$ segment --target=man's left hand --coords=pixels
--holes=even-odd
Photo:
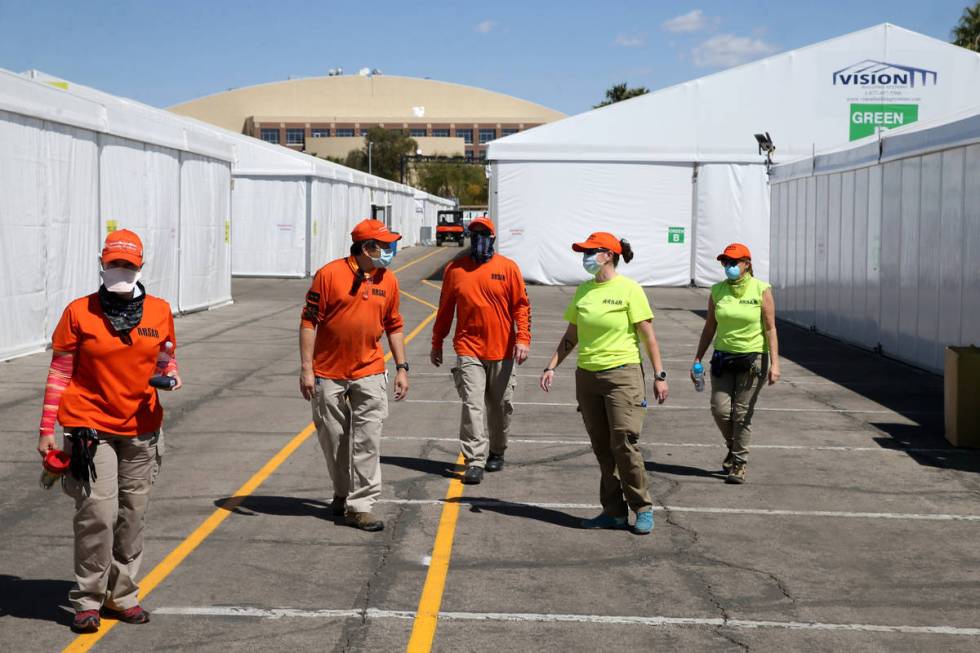
[[[523,364],[527,359],[529,355],[530,348],[528,344],[518,343],[515,346],[514,356],[517,363],[519,365]]]
[[[394,386],[394,397],[397,402],[403,399],[407,396],[409,388],[408,374],[406,370],[402,369],[397,371]]]
[[[659,404],[663,404],[667,400],[669,392],[668,383],[664,380],[656,380],[654,383],[654,394]]]

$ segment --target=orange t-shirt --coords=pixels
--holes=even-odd
[[[115,435],[134,436],[159,430],[164,414],[156,389],[149,385],[149,380],[156,372],[156,361],[165,341],[176,344],[172,312],[167,301],[148,295],[144,298],[142,321],[129,334],[132,344],[126,344],[113,329],[103,312],[97,292],[75,300],[66,308],[52,336],[52,350],[73,354],[73,374],[59,404],[58,421],[65,428],[87,427]]]
[[[313,363],[315,376],[340,380],[352,380],[385,372],[385,362],[380,340],[383,333],[394,334],[402,331],[404,323],[399,311],[399,287],[397,279],[392,272],[379,269],[372,272],[364,279],[355,293],[351,294],[356,273],[356,261],[352,256],[330,262],[317,271],[307,295],[301,318],[301,328],[316,329]]]
[[[445,270],[438,312],[433,331],[432,342],[434,347],[440,348],[449,331],[456,311],[457,323],[453,344],[457,355],[472,356],[482,360],[501,360],[512,357],[515,342],[529,345],[531,341],[530,324],[530,305],[520,269],[513,260],[496,253],[488,262],[479,265],[471,256],[463,256],[449,263]]]

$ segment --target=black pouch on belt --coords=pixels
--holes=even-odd
[[[70,471],[73,477],[79,482],[84,483],[97,480],[97,475],[94,460],[95,453],[98,446],[98,434],[94,429],[86,428],[77,428],[68,433],[67,437],[71,442]]]
[[[739,354],[726,352],[715,350],[710,362],[712,376],[719,377],[728,372],[739,373],[751,370],[757,359],[759,353],[747,353]]]

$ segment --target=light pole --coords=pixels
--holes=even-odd
[[[368,171],[369,175],[372,174],[372,156],[373,142],[368,140]]]

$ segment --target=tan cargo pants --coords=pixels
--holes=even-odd
[[[727,372],[718,377],[711,374],[711,411],[716,423],[724,438],[727,446],[737,461],[746,462],[751,434],[751,422],[758,397],[765,383],[768,372],[769,359],[768,355],[760,355],[750,370],[743,372]]]
[[[388,414],[387,381],[384,373],[353,380],[336,380],[317,377],[316,392],[313,402],[313,418],[332,482],[334,495],[347,498],[347,512],[370,512],[381,492],[380,448],[383,422]]]
[[[75,500],[74,531],[74,564],[76,585],[69,593],[69,600],[76,611],[97,610],[103,606],[117,611],[137,606],[139,589],[136,580],[142,562],[145,517],[150,489],[158,474],[164,450],[162,430],[133,437],[100,434],[94,458],[97,479],[83,484],[67,473],[63,478],[63,490]],[[71,443],[66,438],[64,449],[70,453]]]
[[[643,457],[638,447],[638,440],[643,424],[646,411],[644,378],[639,364],[632,364],[606,370],[594,372],[576,368],[576,398],[600,468],[600,500],[604,514],[616,517],[626,517],[630,508],[636,513],[652,510],[652,502]]]
[[[509,430],[513,409],[512,400],[516,381],[514,359],[487,361],[468,356],[457,356],[456,366],[451,369],[455,386],[462,403],[459,434],[461,451],[468,466],[484,467],[489,453],[502,455],[507,447]]]

